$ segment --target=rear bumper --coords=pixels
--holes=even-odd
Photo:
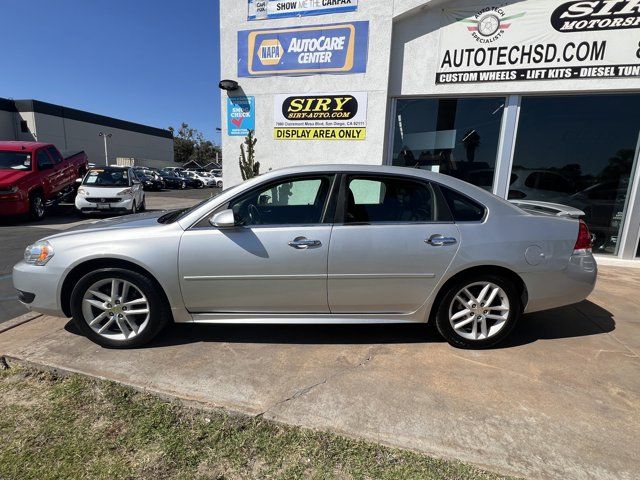
[[[564,270],[553,272],[536,272],[521,274],[527,288],[528,296],[528,303],[525,309],[525,313],[530,313],[578,303],[586,299],[594,290],[597,278],[597,264],[592,254],[572,255],[568,265]]]

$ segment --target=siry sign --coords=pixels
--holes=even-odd
[[[530,0],[511,4],[490,5],[484,4],[473,7],[443,10],[438,69],[436,73],[436,84],[483,83],[510,81],[571,80],[575,79],[640,77],[640,44],[636,34],[625,29],[633,28],[640,13],[640,0],[573,1],[559,5],[555,0]],[[575,36],[566,33],[582,32]]]
[[[575,1],[562,4],[555,9],[551,17],[551,23],[557,31],[565,33],[587,31],[640,28],[640,0],[602,0],[600,1]]]
[[[357,10],[358,0],[248,0],[248,20],[255,20],[272,19],[303,16],[327,14],[348,12]]]
[[[364,140],[366,136],[367,106],[367,93],[350,93],[348,94],[323,94],[277,95],[274,99],[274,139],[279,140]]]
[[[238,32],[238,77],[256,77],[276,75],[296,75],[329,73],[338,74],[361,73],[366,72],[368,44],[368,21],[312,26],[290,27]]]

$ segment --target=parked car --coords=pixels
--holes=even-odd
[[[144,190],[153,190],[158,191],[164,189],[164,182],[160,176],[153,173],[153,172],[145,170],[137,170],[136,175],[142,184]]]
[[[546,170],[530,170],[514,168],[510,179],[509,198],[518,199],[525,199],[554,202],[563,204],[569,200],[571,194],[575,192],[575,188],[571,181],[559,173]]]
[[[219,188],[223,188],[223,184],[222,175],[221,173],[215,173],[211,172],[212,177],[215,183],[215,186]]]
[[[81,214],[94,213],[135,213],[146,210],[146,203],[145,194],[141,182],[131,167],[125,167],[110,166],[90,169],[84,178],[78,190],[75,201],[76,210]]]
[[[171,172],[162,170],[159,174],[164,182],[166,188],[175,189],[187,189],[187,184],[186,180],[181,177],[175,175]]]
[[[73,318],[79,330],[100,346],[135,347],[152,340],[169,322],[222,323],[435,323],[438,330],[453,346],[479,348],[494,346],[509,335],[523,312],[534,312],[582,301],[592,292],[598,273],[586,224],[575,219],[528,212],[477,187],[451,177],[416,169],[357,165],[294,167],[268,172],[190,208],[101,221],[56,234],[27,247],[24,259],[13,268],[13,281],[22,302],[34,311]]]
[[[200,173],[191,171],[187,171],[183,173],[190,178],[201,182],[203,186],[211,187],[215,186],[215,181],[207,175]]]
[[[189,173],[190,172],[182,171],[175,174],[185,180],[187,188],[203,188],[205,184],[203,181],[193,176],[190,176]]]
[[[38,220],[44,217],[46,207],[74,194],[77,178],[85,173],[87,169],[87,156],[83,151],[75,152],[63,157],[53,144],[37,142],[23,142],[7,141],[0,143],[0,215],[12,215],[29,214],[30,218]]]

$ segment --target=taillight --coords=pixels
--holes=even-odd
[[[579,220],[579,230],[578,237],[576,243],[574,247],[574,254],[579,253],[586,253],[591,252],[592,248],[592,242],[590,233],[587,224],[583,220]]]

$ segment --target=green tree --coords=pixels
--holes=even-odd
[[[185,163],[192,160],[197,162],[202,165],[208,164],[216,159],[216,153],[220,153],[220,147],[205,138],[203,133],[183,122],[177,132],[172,126],[168,128],[172,132],[174,139],[174,160],[179,163]]]

